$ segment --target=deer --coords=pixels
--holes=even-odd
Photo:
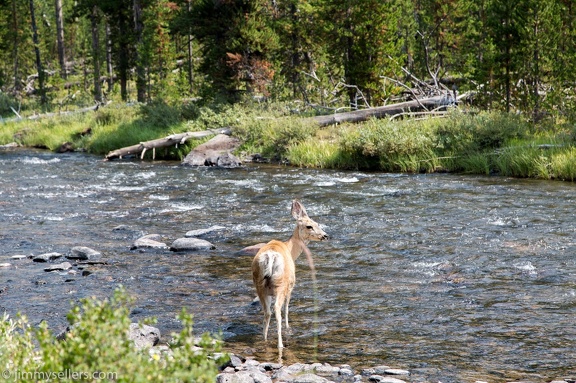
[[[285,327],[289,329],[288,313],[291,296],[296,281],[295,276],[295,260],[305,251],[311,262],[311,255],[306,245],[311,241],[322,241],[328,239],[328,235],[322,230],[316,222],[309,217],[301,201],[295,200],[292,203],[291,213],[296,222],[296,226],[289,240],[285,242],[273,240],[262,246],[252,261],[252,277],[264,314],[264,324],[263,335],[266,342],[272,313],[271,307],[274,298],[274,309],[278,335],[278,349],[283,349],[282,330],[282,317],[281,312],[283,305],[285,310]]]

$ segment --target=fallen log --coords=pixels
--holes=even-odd
[[[428,98],[409,101],[388,105],[366,109],[328,115],[309,117],[309,119],[315,122],[321,127],[346,122],[360,122],[365,121],[371,118],[381,118],[387,116],[395,115],[411,111],[415,111],[436,109],[440,107],[445,107],[455,104],[453,96],[436,96]],[[457,101],[467,96],[465,93],[457,98]]]
[[[163,138],[151,140],[134,145],[115,150],[108,153],[105,158],[106,160],[119,159],[131,155],[135,155],[139,154],[142,160],[147,150],[152,149],[153,151],[153,159],[155,159],[155,150],[159,148],[182,145],[190,138],[200,138],[218,134],[223,134],[230,135],[232,131],[228,128],[223,128],[221,129],[217,129],[194,132],[187,132],[171,135]]]

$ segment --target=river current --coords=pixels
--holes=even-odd
[[[87,154],[61,154],[23,149],[0,151],[0,262],[12,265],[0,268],[0,313],[25,314],[34,326],[44,319],[56,333],[64,329],[71,302],[87,297],[107,298],[121,284],[136,300],[131,314],[135,321],[154,316],[165,338],[181,327],[176,317],[183,306],[194,315],[196,332],[222,332],[226,350],[263,361],[276,359],[274,319],[267,346],[261,336],[262,313],[255,302],[250,269],[251,257],[236,254],[243,247],[273,239],[288,240],[295,225],[290,215],[291,200],[299,197],[311,217],[331,236],[329,241],[310,244],[316,268],[316,284],[304,256],[297,261],[297,281],[290,306],[291,334],[285,337],[284,363],[320,361],[336,364],[347,363],[357,368],[387,365],[411,370],[413,381],[459,382],[528,380],[541,382],[576,377],[576,185],[571,183],[446,174],[392,174],[293,168],[251,164],[242,169],[189,168],[173,162],[105,161]],[[105,263],[70,272],[44,272],[46,264],[10,258],[15,255],[35,255],[51,252],[68,253],[73,246],[86,246],[102,252]],[[168,245],[189,230],[222,227],[202,237],[217,246],[215,250],[179,253],[163,250],[141,252],[130,250],[133,241],[144,234],[161,234]]]

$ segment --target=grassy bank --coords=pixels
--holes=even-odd
[[[15,141],[24,146],[40,147],[55,150],[65,142],[71,142],[76,149],[102,155],[112,150],[175,133],[231,126],[234,134],[245,143],[239,150],[246,154],[259,153],[274,161],[284,161],[296,166],[393,172],[454,172],[474,174],[496,174],[508,176],[576,181],[576,129],[574,124],[531,124],[521,116],[496,112],[465,113],[454,111],[446,118],[422,120],[390,121],[386,119],[374,120],[359,124],[344,124],[320,129],[312,122],[295,113],[289,104],[269,104],[246,106],[199,106],[192,103],[175,106],[160,102],[148,105],[131,107],[110,105],[96,111],[77,115],[8,123],[0,126],[0,145]],[[157,153],[157,157],[179,160],[198,142],[193,141],[188,146]]]

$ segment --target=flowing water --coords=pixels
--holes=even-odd
[[[121,283],[136,300],[132,313],[134,321],[155,316],[164,335],[181,328],[176,316],[184,306],[195,315],[195,331],[223,332],[227,350],[264,361],[276,359],[274,319],[267,347],[263,342],[261,332],[262,315],[254,297],[250,271],[251,257],[235,254],[240,248],[275,238],[287,240],[295,226],[289,211],[292,198],[300,198],[310,214],[331,237],[330,241],[310,244],[317,272],[317,285],[313,281],[304,255],[297,262],[297,282],[291,305],[291,334],[285,337],[284,363],[320,361],[336,364],[347,363],[357,368],[386,364],[412,371],[411,381],[457,382],[527,380],[545,382],[553,379],[576,378],[576,185],[569,183],[442,174],[410,175],[333,171],[254,165],[234,170],[182,167],[172,162],[104,162],[98,157],[81,154],[60,154],[28,150],[0,151],[0,263],[10,262],[12,266],[0,268],[0,312],[26,314],[34,325],[45,319],[56,332],[64,328],[70,303],[89,296],[106,297]],[[129,250],[134,240],[144,234],[161,233],[168,244],[188,231],[217,225],[224,227],[204,237],[216,245],[216,250],[184,253]],[[68,253],[73,246],[87,246],[102,252],[105,265],[86,265],[88,273],[44,272],[45,264],[9,258],[14,255],[36,255],[48,252]]]

